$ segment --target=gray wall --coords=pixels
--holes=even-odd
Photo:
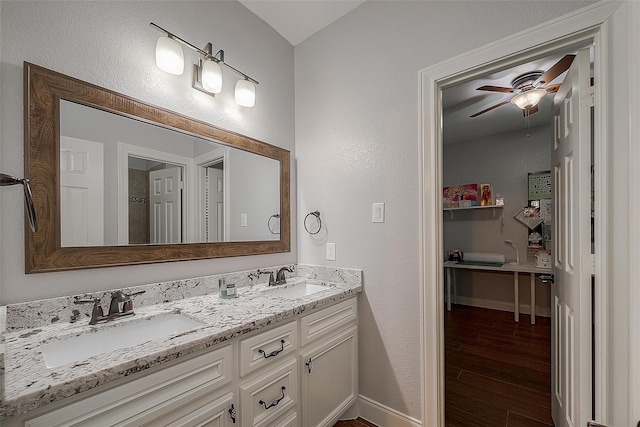
[[[521,261],[526,261],[528,228],[513,218],[514,214],[527,204],[527,173],[549,170],[551,165],[552,130],[550,125],[521,131],[502,134],[454,144],[446,144],[446,128],[443,158],[443,185],[451,185],[487,182],[492,183],[494,197],[499,193],[506,199],[502,219],[489,210],[455,211],[452,216],[445,212],[443,218],[444,250],[457,249],[467,252],[488,252],[505,254],[507,260],[515,259],[514,250],[503,243],[506,238],[512,240],[519,251]],[[472,300],[473,304],[492,308],[513,309],[513,276],[509,274],[459,271],[457,275],[457,295]],[[550,295],[548,286],[538,283],[537,287],[536,304],[539,313],[549,313]],[[521,304],[530,304],[529,280],[521,281]],[[529,258],[528,262],[534,262],[535,258]]]
[[[586,2],[558,1],[476,1],[368,1],[295,48],[296,93],[296,153],[299,169],[299,223],[307,212],[319,210],[326,228],[320,235],[312,236],[299,229],[299,262],[364,268],[364,295],[360,298],[359,317],[360,391],[362,395],[414,418],[421,418],[420,361],[420,338],[418,200],[419,93],[419,70],[582,7]],[[386,202],[386,223],[371,224],[371,202]],[[332,263],[325,260],[325,242],[336,242],[337,260]]]
[[[293,47],[275,31],[238,2],[136,1],[117,2],[107,1],[84,2],[48,1],[1,1],[0,6],[2,37],[0,42],[1,110],[0,171],[23,177],[23,61],[27,61],[180,113],[290,150],[294,159],[294,96]],[[282,254],[110,268],[108,275],[99,269],[30,275],[24,275],[23,201],[20,189],[1,190],[0,249],[3,255],[0,264],[1,304],[176,279],[296,262],[297,258],[295,225],[296,187],[295,163],[292,172],[292,252]],[[222,93],[213,98],[191,88],[190,65],[198,61],[195,52],[185,49],[185,74],[173,77],[155,66],[155,43],[161,33],[149,26],[151,21],[199,46],[212,42],[215,49],[224,48],[227,61],[258,80],[256,107],[238,108],[232,100],[236,75],[223,70],[225,80]]]

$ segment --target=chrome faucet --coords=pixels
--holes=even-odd
[[[278,270],[278,271],[276,275],[275,285],[279,285],[286,284],[286,280],[285,271],[288,272],[294,272],[292,271],[294,270],[289,267],[283,267]]]

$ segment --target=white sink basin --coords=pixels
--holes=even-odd
[[[166,314],[135,322],[124,323],[120,325],[103,329],[99,331],[57,340],[41,345],[40,349],[44,357],[47,368],[52,368],[75,362],[84,360],[90,357],[111,352],[115,350],[131,347],[153,340],[167,337],[202,326],[202,323],[180,314]]]
[[[282,287],[276,287],[270,288],[264,291],[272,295],[287,298],[294,299],[299,298],[313,294],[322,291],[329,289],[328,287],[319,285],[311,284],[304,282],[296,284],[288,285],[282,285]]]

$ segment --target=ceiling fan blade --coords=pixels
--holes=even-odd
[[[506,104],[510,103],[510,100],[506,101],[504,101],[479,112],[472,115],[469,117],[473,118],[492,110]]]
[[[575,57],[572,53],[571,55],[566,55],[562,58],[555,64],[533,83],[534,87],[542,86],[552,81],[564,72],[569,69]]]
[[[523,117],[527,117],[537,112],[538,110],[538,105],[531,107],[523,110]]]
[[[489,85],[488,85],[477,88],[476,90],[491,91],[496,92],[509,93],[513,93],[515,89],[511,88],[501,87]]]
[[[547,93],[548,94],[552,93],[556,93],[559,89],[560,88],[560,84],[552,84],[554,85],[550,85],[545,88]]]

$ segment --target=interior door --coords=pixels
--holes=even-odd
[[[150,237],[151,243],[157,244],[174,243],[182,243],[182,190],[183,186],[182,173],[182,168],[178,167],[170,168],[157,170],[149,172],[150,198]]]
[[[591,199],[591,118],[589,98],[590,76],[589,49],[580,50],[554,99],[554,141],[552,147],[552,175],[554,206],[554,233],[553,272],[556,280],[552,287],[552,415],[556,427],[573,426],[585,426],[591,415],[592,376],[591,371],[591,262]]]
[[[60,179],[61,245],[65,247],[90,246],[98,246],[104,244],[104,174],[103,143],[62,136],[60,140]]]

